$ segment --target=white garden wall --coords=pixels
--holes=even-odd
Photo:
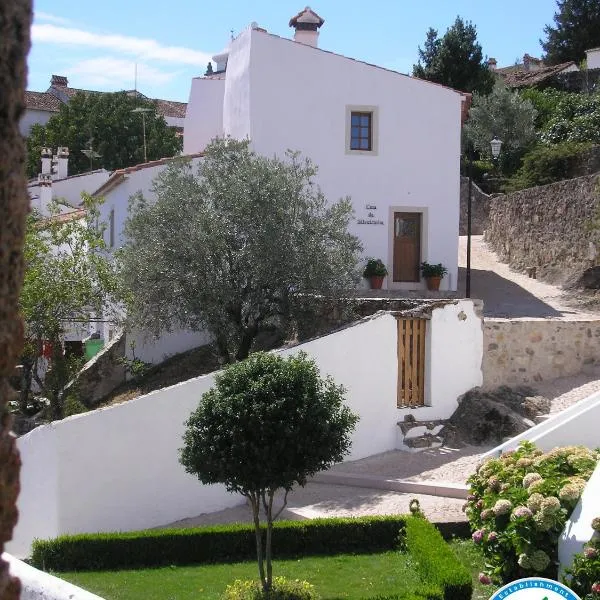
[[[505,452],[517,448],[521,442],[527,440],[533,442],[540,448],[547,451],[559,446],[572,445],[583,445],[593,449],[600,446],[600,436],[598,432],[598,424],[600,420],[600,392],[596,392],[585,399],[558,413],[539,424],[514,437],[486,453],[481,457],[484,459],[496,457]]]
[[[583,545],[591,539],[594,532],[591,526],[592,520],[600,515],[600,465],[598,465],[587,484],[585,489],[575,509],[566,524],[558,543],[558,551],[561,570],[571,565],[575,554],[582,551]]]
[[[19,557],[27,555],[33,537],[45,538],[67,533],[141,529],[165,524],[205,512],[211,512],[242,503],[241,497],[228,494],[222,486],[203,486],[185,472],[177,461],[185,421],[215,380],[212,374],[160,390],[128,402],[69,418],[37,429],[17,441],[23,457],[22,490],[19,499],[20,518],[8,551]],[[350,459],[357,459],[396,448],[397,422],[402,414],[397,408],[397,323],[394,316],[384,313],[324,337],[281,351],[285,356],[303,351],[315,359],[323,375],[330,375],[347,389],[347,405],[361,417],[353,437]],[[430,323],[431,365],[425,376],[431,378],[431,406],[424,409],[434,418],[437,411],[444,414],[456,403],[456,396],[481,382],[481,322],[470,301],[451,302],[434,309]]]

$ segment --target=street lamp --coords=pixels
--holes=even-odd
[[[500,153],[502,144],[503,142],[495,136],[494,137],[490,143],[492,155],[494,159],[497,159]]]
[[[143,138],[144,158],[144,162],[147,162],[147,148],[146,143],[145,120],[145,114],[153,110],[149,108],[137,107],[130,112],[135,113],[142,113],[143,131]]]
[[[466,284],[465,297],[471,298],[471,246],[472,224],[472,174],[473,152],[473,147],[470,142],[467,147],[467,151],[469,160],[468,167],[468,175],[469,179],[468,188],[467,215],[467,246],[466,269]],[[502,141],[495,136],[490,142],[492,155],[495,161],[501,152]]]

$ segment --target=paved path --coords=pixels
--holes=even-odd
[[[484,300],[484,315],[489,317],[510,318],[549,318],[567,320],[592,319],[600,319],[600,313],[583,310],[576,306],[576,297],[560,288],[529,277],[511,270],[507,264],[500,262],[495,254],[487,248],[482,236],[472,236],[471,267],[471,297]],[[464,296],[466,269],[466,251],[467,237],[461,235],[459,245],[459,294]]]

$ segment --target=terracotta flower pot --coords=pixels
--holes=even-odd
[[[381,289],[383,284],[384,278],[384,276],[372,276],[369,278],[370,284],[370,288],[373,289]]]
[[[442,277],[438,276],[432,276],[426,278],[427,289],[431,291],[438,291],[439,289]]]

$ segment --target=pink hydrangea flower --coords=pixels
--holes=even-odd
[[[484,534],[483,530],[476,530],[472,535],[473,542],[477,544],[480,544],[483,540]]]
[[[486,574],[484,573],[480,573],[479,576],[479,582],[483,585],[490,585],[492,582],[491,578]]]
[[[592,593],[596,594],[600,594],[600,582],[595,582],[591,587],[591,589]],[[480,576],[481,578],[481,575]]]
[[[595,558],[598,556],[598,552],[595,548],[591,547],[587,547],[584,551],[584,554],[586,558],[591,559]]]
[[[493,542],[497,540],[498,536],[497,532],[493,531],[491,532],[490,532],[488,536],[488,540],[489,542]]]

